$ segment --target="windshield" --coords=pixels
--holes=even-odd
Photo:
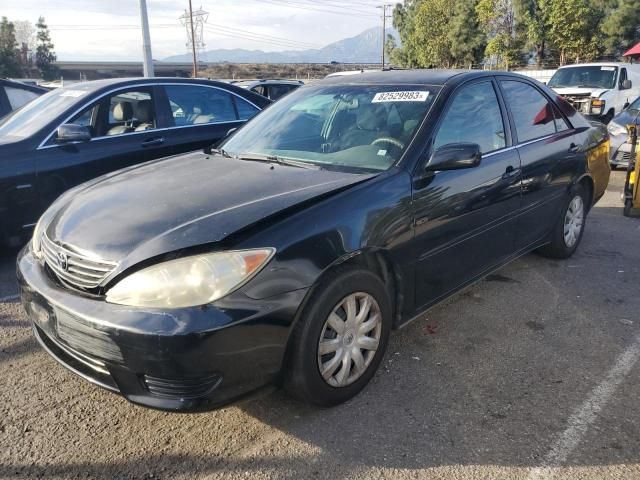
[[[636,100],[631,103],[627,109],[628,110],[640,110],[640,98],[639,96]]]
[[[272,105],[248,123],[221,146],[224,153],[238,158],[296,162],[328,168],[379,171],[389,169],[402,155],[432,103],[439,87],[419,85],[334,85],[304,87],[295,91]]]
[[[577,66],[558,69],[549,81],[547,86],[556,88],[571,87],[600,88],[607,89],[615,88],[615,82],[617,67],[613,66]]]
[[[79,89],[70,88],[61,88],[53,90],[39,97],[0,120],[0,136],[11,136],[21,138],[25,138],[34,134],[46,125],[57,116],[62,114],[79,100],[87,94],[89,90]]]

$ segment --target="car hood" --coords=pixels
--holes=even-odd
[[[620,113],[613,118],[612,122],[622,126],[633,123],[640,124],[640,111],[636,109],[630,110],[625,110]]]
[[[590,87],[586,88],[570,87],[555,88],[554,86],[553,90],[559,94],[563,96],[572,95],[589,95],[593,98],[599,98],[603,94],[609,90]]]
[[[45,230],[51,240],[101,258],[119,263],[119,271],[138,262],[154,256],[202,244],[220,241],[229,235],[290,207],[370,178],[372,174],[355,174],[231,159],[199,153],[194,153],[148,163],[102,177],[76,189],[56,202],[45,215],[50,219]]]

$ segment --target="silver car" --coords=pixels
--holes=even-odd
[[[610,153],[610,162],[612,167],[627,167],[629,162],[631,146],[628,142],[628,137],[626,125],[635,123],[640,125],[640,96],[624,110],[612,119],[607,128],[610,135],[611,146]]]

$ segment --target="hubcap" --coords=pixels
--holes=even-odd
[[[582,230],[584,215],[584,204],[581,196],[576,195],[570,203],[565,216],[564,223],[564,239],[566,246],[570,248],[574,246],[578,239]]]
[[[382,319],[379,305],[371,295],[363,292],[358,292],[345,297],[332,311],[325,322],[320,337],[317,356],[319,370],[324,380],[333,387],[344,387],[356,381],[366,370],[373,359],[378,348],[382,329]]]

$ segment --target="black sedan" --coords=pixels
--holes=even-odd
[[[40,96],[50,90],[35,85],[31,85],[20,82],[3,79],[0,79],[0,118],[19,108]]]
[[[65,190],[100,175],[138,163],[202,148],[218,141],[270,103],[268,99],[247,90],[221,82],[201,80],[153,78],[128,80],[112,79],[81,83],[51,91],[0,120],[0,243],[18,244],[25,233],[30,234],[41,213]]]
[[[327,79],[287,95],[230,136],[212,154],[193,153],[126,169],[81,185],[61,196],[40,219],[31,242],[18,257],[18,276],[23,303],[41,345],[62,364],[88,380],[125,396],[131,402],[162,409],[184,410],[215,407],[279,379],[293,395],[318,405],[334,405],[355,396],[373,376],[385,351],[390,331],[420,316],[429,307],[533,248],[555,259],[570,257],[581,242],[587,214],[596,199],[588,159],[596,151],[606,166],[608,139],[545,86],[512,73],[433,71],[387,71]]]

